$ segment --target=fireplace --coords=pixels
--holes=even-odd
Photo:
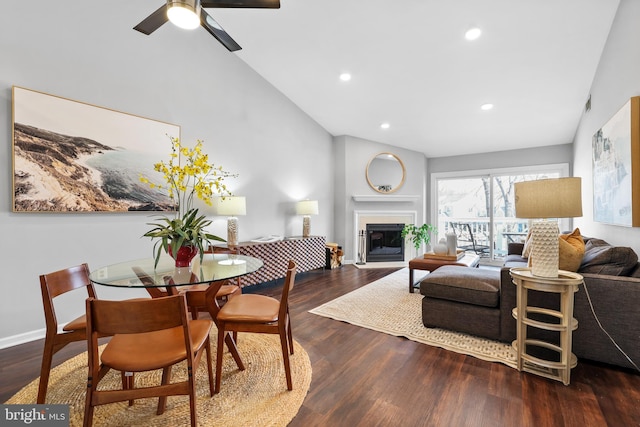
[[[404,224],[366,224],[366,262],[404,261],[404,240],[401,235]]]

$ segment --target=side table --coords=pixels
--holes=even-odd
[[[577,365],[577,357],[571,352],[572,344],[572,331],[578,328],[578,322],[573,316],[574,293],[578,291],[579,285],[583,283],[583,277],[576,273],[560,270],[557,278],[533,276],[530,268],[512,268],[510,272],[513,282],[517,287],[517,305],[511,312],[517,323],[517,339],[512,344],[517,352],[517,370],[536,374],[562,382],[567,386],[570,381],[570,370]],[[544,308],[528,306],[528,290],[556,293],[560,295],[560,311]],[[527,338],[528,327],[532,327],[557,332],[559,336],[559,345],[540,340]],[[559,361],[548,360],[532,355],[531,350],[536,347],[551,350],[559,354]],[[531,314],[537,315],[535,319],[530,317]]]
[[[418,284],[414,280],[414,270],[422,270],[431,272],[444,265],[454,265],[468,267],[477,267],[480,259],[479,255],[466,253],[464,257],[456,261],[452,260],[446,260],[431,258],[418,257],[410,260],[408,264],[409,268],[409,292],[413,293]]]

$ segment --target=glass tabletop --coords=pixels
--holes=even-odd
[[[263,261],[257,258],[248,256],[231,254],[204,254],[202,263],[199,256],[195,257],[190,267],[175,267],[175,261],[168,256],[162,256],[156,267],[154,258],[149,258],[127,261],[105,266],[90,272],[90,280],[95,284],[115,287],[134,288],[180,286],[204,283],[234,278],[255,272],[263,266]]]

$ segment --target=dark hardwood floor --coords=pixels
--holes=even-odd
[[[294,337],[308,352],[313,368],[313,377],[310,389],[302,407],[291,423],[291,427],[328,426],[565,426],[569,427],[612,426],[640,426],[640,374],[583,361],[572,371],[570,385],[520,372],[499,363],[488,362],[343,323],[308,313],[310,309],[390,273],[396,269],[377,269],[361,270],[349,265],[335,270],[317,271],[299,275],[290,299]],[[4,402],[18,390],[38,376],[43,341],[36,341],[0,351],[0,401]],[[59,363],[84,349],[77,342],[56,355],[53,363]],[[260,293],[280,296],[281,282],[276,285],[256,288]]]

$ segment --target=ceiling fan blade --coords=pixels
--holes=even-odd
[[[264,8],[275,9],[280,8],[280,0],[201,0],[201,7],[206,8]]]
[[[136,30],[147,35],[149,35],[161,26],[168,21],[167,14],[166,12],[167,8],[166,3],[150,15],[137,25],[133,28]]]
[[[231,52],[236,51],[242,49],[220,25],[208,14],[203,10],[201,10],[201,23],[203,27]]]

